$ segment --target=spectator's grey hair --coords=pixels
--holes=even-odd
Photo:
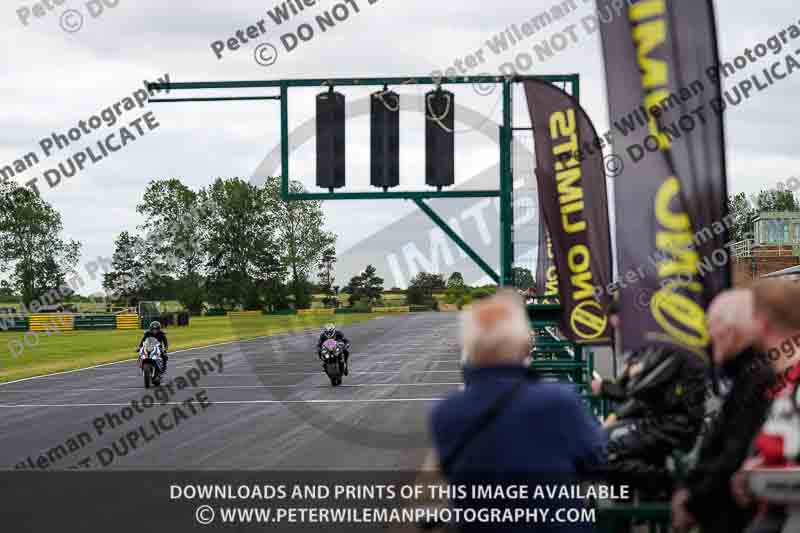
[[[472,366],[489,366],[501,364],[521,364],[529,355],[530,327],[525,307],[520,296],[510,291],[501,291],[495,296],[475,304],[473,308],[463,312],[461,318],[461,330],[462,362]]]

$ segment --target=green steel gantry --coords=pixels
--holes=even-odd
[[[514,261],[513,192],[514,174],[512,149],[515,131],[531,128],[515,128],[513,124],[513,85],[535,79],[555,83],[569,84],[573,96],[579,100],[579,74],[564,75],[518,76],[509,77],[497,76],[463,76],[455,78],[409,77],[326,78],[308,79],[185,82],[149,83],[148,90],[225,90],[270,88],[280,90],[278,95],[157,99],[150,99],[153,103],[230,101],[245,100],[279,100],[281,107],[281,163],[282,196],[285,201],[322,200],[374,200],[397,199],[411,200],[487,274],[501,286],[514,286],[512,270]],[[347,86],[370,87],[421,85],[486,85],[493,83],[502,86],[502,123],[499,127],[500,184],[495,190],[438,191],[434,190],[416,191],[335,192],[291,193],[289,187],[289,90],[293,88],[328,87],[343,87]],[[499,274],[425,203],[426,198],[477,198],[482,197],[500,197],[500,270]]]

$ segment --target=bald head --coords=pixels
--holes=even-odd
[[[724,291],[714,298],[707,312],[707,319],[709,331],[714,347],[714,359],[719,363],[736,355],[754,343],[758,336],[758,331],[753,319],[754,301],[753,294],[750,289],[737,289]]]
[[[462,352],[464,362],[473,366],[490,366],[506,364],[521,364],[529,354],[530,329],[526,310],[520,296],[510,291],[502,291],[495,296],[485,299],[474,305],[472,309],[462,313]]]

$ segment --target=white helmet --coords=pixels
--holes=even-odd
[[[329,323],[324,326],[324,335],[329,338],[333,338],[334,337],[336,332],[336,328],[334,324],[333,323]]]

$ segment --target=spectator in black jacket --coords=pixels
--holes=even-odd
[[[628,355],[626,365],[621,377],[615,381],[595,379],[592,384],[593,393],[618,403],[615,411],[603,423],[609,438],[607,463],[600,472],[612,481],[629,484],[638,489],[641,497],[648,500],[668,498],[671,491],[672,477],[667,470],[667,458],[676,450],[688,452],[695,443],[703,423],[706,374],[706,363],[696,355],[656,346],[648,346],[639,351]],[[609,305],[609,317],[614,328],[619,329],[620,321],[616,305]]]
[[[641,364],[637,364],[637,359],[636,354],[631,354],[627,359],[624,367],[620,376],[616,380],[604,379],[597,374],[592,381],[591,386],[593,394],[612,403],[614,405],[622,405],[628,398],[627,387],[632,377],[639,373],[642,369]],[[612,412],[603,424],[610,425],[616,421],[616,415]]]
[[[607,473],[612,481],[630,484],[639,491],[642,498],[648,500],[667,498],[671,492],[672,478],[667,469],[667,459],[676,451],[690,452],[695,443],[703,424],[706,374],[706,363],[694,354],[650,345],[639,352],[626,387],[626,400],[616,411],[616,421],[605,426],[609,436]]]
[[[752,512],[738,507],[730,489],[730,479],[746,458],[752,441],[764,421],[769,405],[767,392],[775,379],[774,372],[763,356],[752,348],[756,335],[753,325],[753,296],[750,290],[740,289],[723,292],[712,302],[707,315],[709,330],[714,347],[715,360],[729,359],[732,354],[740,354],[722,367],[723,380],[730,382],[730,387],[720,408],[712,420],[708,431],[703,438],[696,466],[689,476],[685,485],[673,495],[673,525],[677,531],[686,531],[698,524],[704,533],[741,533],[752,518]]]

